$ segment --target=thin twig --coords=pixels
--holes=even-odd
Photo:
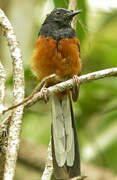
[[[21,54],[20,50],[18,46],[18,42],[16,41],[16,37],[14,33],[13,28],[10,22],[6,16],[5,16],[4,12],[0,9],[0,24],[1,26],[9,46],[12,59],[13,66],[13,70],[14,88],[13,94],[14,96],[13,103],[14,105],[19,103],[23,101],[24,97],[24,78],[23,63]],[[4,180],[13,180],[15,171],[17,157],[19,146],[19,139],[21,126],[23,111],[23,105],[18,107],[13,111],[12,116],[10,123],[9,132],[8,145],[6,153],[6,159],[4,173]]]
[[[42,180],[50,180],[53,172],[53,168],[52,159],[51,144],[51,140],[48,146],[48,154],[45,168],[42,176]]]
[[[49,76],[44,78],[39,84],[38,82],[38,84],[30,95],[24,99],[25,100],[20,103],[10,107],[2,111],[4,112],[2,112],[3,114],[11,110],[13,110],[13,109],[26,103],[31,99],[32,99],[34,95],[37,91],[41,91],[39,90],[43,87],[44,83],[48,82],[48,80],[55,78],[57,77],[55,76],[57,75],[53,74]]]

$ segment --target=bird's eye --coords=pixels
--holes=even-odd
[[[58,15],[61,13],[58,11],[55,13]]]

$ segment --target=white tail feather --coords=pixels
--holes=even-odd
[[[69,97],[66,95],[65,94],[63,98],[61,103],[58,98],[54,93],[52,96],[52,119],[53,135],[55,154],[56,160],[59,167],[65,166],[64,165],[66,162],[68,166],[72,166],[74,162],[74,158],[75,154],[74,149],[74,138],[72,125],[70,101]]]

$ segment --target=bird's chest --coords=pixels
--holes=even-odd
[[[40,80],[47,76],[48,76],[51,74],[56,74],[61,78],[70,77],[74,75],[74,74],[78,74],[80,70],[80,61],[78,44],[78,40],[76,37],[72,38],[62,38],[61,36],[61,40],[57,41],[51,37],[38,36],[40,37],[37,39],[35,51],[34,51],[32,59],[32,68],[36,73],[36,74]]]

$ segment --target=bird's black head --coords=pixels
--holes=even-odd
[[[76,34],[74,28],[73,30],[71,26],[71,22],[73,18],[73,17],[81,12],[81,10],[75,11],[69,10],[62,8],[55,8],[46,18],[42,26],[38,35],[44,35],[46,37],[52,37],[56,40],[58,41],[59,40],[64,37],[65,38],[71,38],[75,36],[76,36]]]
[[[44,23],[48,23],[52,22],[57,24],[61,26],[66,26],[70,25],[73,18],[73,17],[81,12],[81,10],[79,10],[75,11],[62,8],[55,8],[49,15],[48,14]]]

